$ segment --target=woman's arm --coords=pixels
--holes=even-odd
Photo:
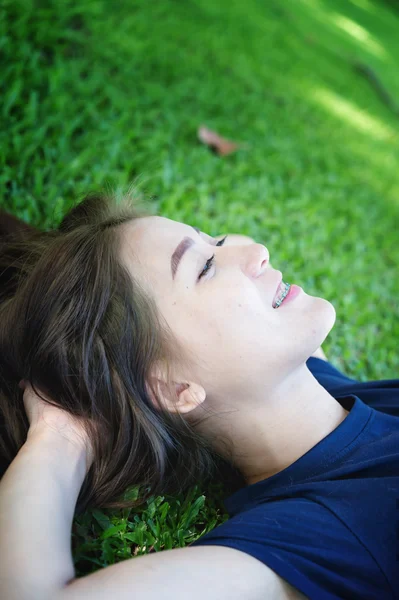
[[[71,528],[77,498],[86,473],[86,450],[49,429],[38,429],[30,435],[7,470],[0,482],[0,597],[9,600],[53,600],[59,592],[75,575],[71,552]]]
[[[0,597],[9,600],[54,600],[59,589],[75,576],[70,546],[72,520],[77,499],[86,474],[93,460],[93,450],[82,421],[56,406],[50,404],[36,394],[28,384],[27,388],[21,381],[24,390],[23,401],[30,425],[26,441],[9,467],[0,482]]]

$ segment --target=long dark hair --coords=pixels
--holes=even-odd
[[[187,352],[183,352],[173,334],[159,315],[154,299],[126,269],[120,261],[120,225],[137,218],[151,215],[129,194],[118,200],[118,195],[90,194],[66,215],[56,230],[45,232],[24,229],[23,235],[4,237],[0,247],[0,278],[3,284],[0,293],[0,416],[3,421],[3,431],[0,435],[0,454],[10,463],[26,439],[29,424],[24,410],[22,396],[18,384],[23,378],[52,399],[52,403],[83,419],[94,450],[95,459],[81,489],[76,508],[77,514],[89,507],[120,508],[140,505],[152,495],[181,494],[194,484],[203,484],[217,477],[232,491],[246,484],[243,477],[229,461],[214,452],[209,441],[195,430],[182,415],[155,407],[149,396],[148,385],[156,399],[158,393],[149,383],[150,368],[159,362],[167,366],[167,390],[176,398],[173,385],[173,364],[189,368]],[[126,499],[122,494],[132,485],[141,486],[138,500]],[[226,453],[230,449],[226,439]]]

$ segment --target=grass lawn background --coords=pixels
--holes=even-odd
[[[399,14],[388,2],[365,0],[287,0],[283,2],[256,0],[164,0],[138,1],[6,0],[0,9],[1,118],[0,167],[0,206],[40,228],[54,227],[75,200],[87,192],[109,185],[126,185],[137,178],[158,214],[197,226],[209,234],[243,233],[268,246],[273,267],[282,270],[285,280],[301,285],[307,293],[328,298],[336,307],[337,321],[323,347],[331,362],[358,380],[398,377],[399,301],[399,197],[398,140],[399,112]],[[223,492],[216,486],[206,491],[195,488],[184,498],[155,498],[138,511],[89,511],[75,521],[73,533],[74,559],[79,576],[134,555],[186,545],[227,518],[221,503]],[[247,147],[230,156],[220,159],[197,141],[196,130],[201,123],[232,139],[245,142]],[[353,66],[360,63],[379,79],[376,86]],[[389,106],[378,93],[380,84],[389,93],[393,106]]]

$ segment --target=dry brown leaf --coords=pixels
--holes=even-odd
[[[240,144],[224,138],[204,126],[200,126],[198,129],[198,137],[200,141],[207,145],[212,149],[216,151],[220,156],[225,156],[234,152],[240,147]]]

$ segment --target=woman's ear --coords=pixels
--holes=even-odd
[[[158,372],[158,376],[151,376],[149,381],[146,386],[147,390],[155,408],[159,411],[159,401],[162,405],[162,407],[172,413],[180,412],[182,414],[190,412],[203,403],[206,397],[206,392],[202,386],[194,382],[173,382],[174,389],[170,390],[166,384],[166,380]]]
[[[175,384],[176,388],[176,394],[178,398],[178,403],[170,403],[167,407],[170,412],[179,412],[182,414],[190,412],[203,403],[206,397],[206,392],[202,386],[194,382],[183,383]]]

